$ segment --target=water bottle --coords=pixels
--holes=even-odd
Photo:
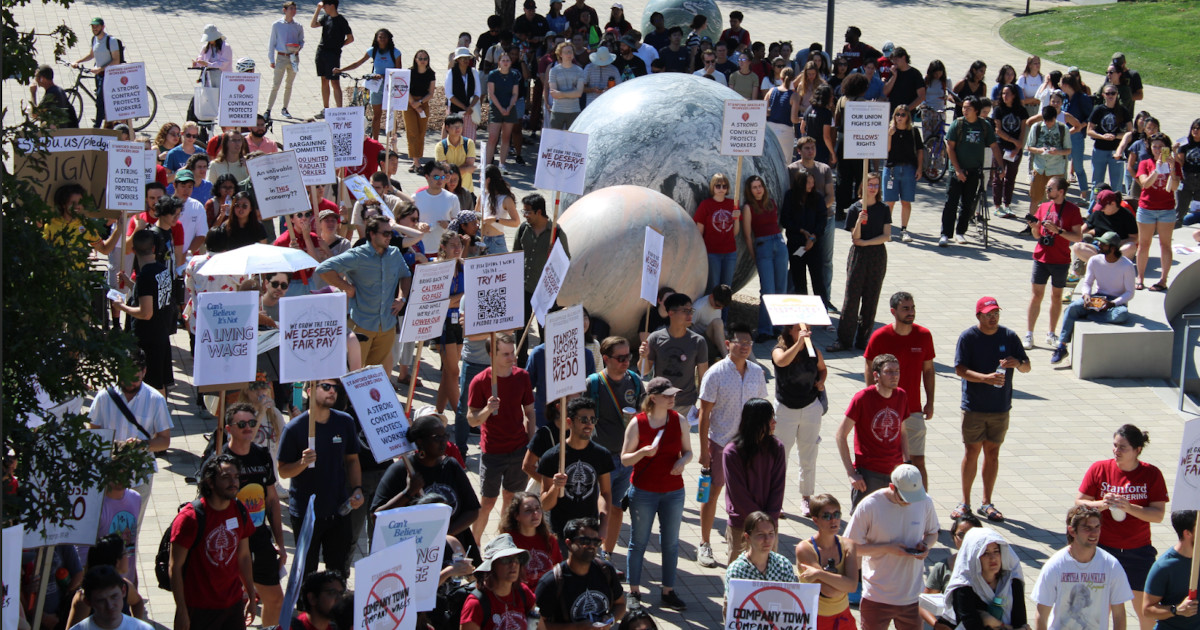
[[[292,384],[292,406],[298,410],[303,409],[303,384],[298,382]]]
[[[697,494],[696,498],[699,503],[706,503],[709,501],[712,481],[711,472],[710,468],[702,468],[699,480]]]
[[[1002,376],[1006,376],[1006,371],[1002,365],[998,365],[997,369],[996,369],[995,373]],[[993,387],[998,388],[1003,388],[1003,383],[998,385],[993,385]]]

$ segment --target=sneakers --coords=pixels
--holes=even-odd
[[[1051,365],[1057,365],[1064,361],[1068,355],[1068,351],[1065,345],[1059,345],[1053,350],[1050,361]]]
[[[1025,332],[1023,339],[1023,345],[1024,349],[1029,350],[1034,347],[1033,341],[1033,337],[1032,332]]]
[[[812,517],[809,499],[805,497],[802,497],[801,506],[801,516],[808,518],[812,518]]]
[[[518,165],[527,166],[527,163],[522,156],[518,154],[519,155],[516,155],[514,159],[514,163]]]
[[[642,596],[640,592],[630,592],[627,596],[627,610],[631,612],[642,609],[644,605],[642,601]]]
[[[902,243],[911,243],[913,240],[906,228],[902,228],[900,236]]]
[[[938,242],[938,246],[943,248],[948,246],[948,239],[945,235],[941,235]]]
[[[965,235],[961,234],[955,234],[955,242],[960,245],[964,245],[968,243],[967,239],[966,239]]]
[[[314,115],[314,118],[319,120],[324,119],[325,115],[323,109],[319,111]]]
[[[271,110],[267,109],[264,113],[263,115],[265,120],[269,121],[271,118]]]
[[[293,118],[293,117],[290,113],[286,107],[285,107],[281,109],[281,115],[285,118]]]
[[[995,209],[994,213],[996,217],[1002,218],[1006,218],[1014,216],[1011,210],[1010,206],[1004,205],[998,205]]]
[[[681,599],[679,597],[674,590],[667,592],[663,592],[661,596],[661,601],[664,606],[676,610],[682,611],[687,609],[686,603]]]
[[[1045,339],[1047,347],[1054,347],[1058,345],[1058,337],[1052,332],[1047,332]]]
[[[717,563],[713,554],[710,543],[702,542],[699,547],[697,555],[697,562],[703,567],[709,568],[716,567]]]

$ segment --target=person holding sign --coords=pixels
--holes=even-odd
[[[754,511],[747,515],[742,526],[736,527],[738,539],[734,540],[734,527],[730,528],[730,553],[737,557],[729,563],[725,578],[726,589],[723,610],[728,604],[728,585],[730,580],[739,579],[774,582],[793,583],[798,581],[793,567],[786,557],[774,551],[778,540],[777,521],[764,511]]]
[[[1193,510],[1172,511],[1171,522],[1179,541],[1155,561],[1147,577],[1142,607],[1138,612],[1141,618],[1160,621],[1158,626],[1166,630],[1182,630],[1196,628],[1197,600],[1189,593],[1188,584],[1195,543],[1197,511]]]
[[[559,538],[565,540],[564,529],[568,521],[579,518],[598,519],[601,532],[605,527],[606,513],[600,511],[598,499],[608,506],[612,504],[610,473],[613,468],[611,452],[592,441],[596,420],[596,402],[586,397],[578,397],[567,402],[567,417],[569,436],[566,442],[554,445],[540,459],[537,470],[542,480],[542,506],[550,511],[552,529]],[[559,469],[559,452],[566,448],[565,468]]]
[[[74,248],[77,244],[75,236],[82,235],[82,240],[98,253],[106,256],[115,249],[122,230],[111,219],[105,221],[106,227],[111,229],[107,237],[94,230],[95,226],[100,224],[85,215],[82,201],[87,192],[81,184],[73,183],[60,185],[55,191],[53,201],[58,214],[43,226],[43,234],[46,240],[61,247]],[[79,267],[84,267],[87,263],[81,259]]]
[[[74,63],[70,64],[72,68],[79,68],[84,63],[90,60],[94,60],[95,65],[90,71],[95,77],[95,95],[104,95],[103,85],[105,68],[124,63],[123,54],[123,46],[120,40],[113,37],[105,32],[106,25],[104,19],[97,17],[89,21],[92,35],[89,53]],[[96,116],[93,127],[98,129],[105,120],[104,97],[96,98]]]
[[[886,243],[890,242],[892,218],[890,208],[880,201],[881,175],[872,171],[866,178],[862,198],[847,209],[846,228],[852,234],[852,245],[847,264],[846,290],[835,342],[826,348],[826,352],[834,353],[849,349],[852,345],[859,349],[865,349],[870,335],[874,329],[875,315],[887,267]]]
[[[821,588],[818,610],[817,627],[822,630],[843,627],[854,628],[854,620],[849,608],[849,593],[856,589],[859,581],[859,553],[853,541],[838,535],[842,523],[840,503],[831,494],[820,494],[811,499],[812,517],[817,530],[816,535],[800,542],[796,548],[796,564],[800,571],[799,581],[805,583],[819,583]]]
[[[450,288],[449,308],[445,318],[442,333],[438,341],[442,370],[435,403],[437,409],[440,414],[449,406],[455,405],[460,397],[459,374],[462,347],[464,338],[460,304],[464,293],[464,275],[462,260],[465,247],[461,235],[453,231],[448,231],[442,234],[438,255],[438,261],[457,261]]]
[[[804,325],[794,324],[785,328],[771,354],[777,381],[775,389],[776,434],[784,446],[785,457],[789,457],[794,444],[797,449],[799,469],[799,485],[802,496],[802,515],[806,515],[808,498],[815,492],[815,479],[821,421],[822,416],[828,409],[828,399],[824,389],[828,373],[823,357],[815,346],[809,349],[804,341],[813,335]]]

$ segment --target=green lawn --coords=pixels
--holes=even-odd
[[[1008,42],[1016,47],[1064,65],[1074,65],[1086,71],[1103,74],[1115,51],[1125,52],[1130,68],[1138,70],[1146,84],[1200,93],[1200,0],[1160,0],[1156,2],[1124,2],[1113,4],[1053,9],[1042,13],[1014,18],[1001,27],[1000,34]]]

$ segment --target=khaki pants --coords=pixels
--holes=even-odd
[[[267,111],[273,109],[280,86],[280,85],[286,74],[286,82],[284,90],[283,103],[282,107],[286,109],[290,102],[293,84],[296,74],[292,66],[290,55],[282,54],[277,54],[275,58],[275,67],[273,71],[273,84],[267,107]]]
[[[391,350],[396,334],[394,327],[379,331],[367,330],[350,320],[350,327],[353,332],[366,336],[367,340],[360,342],[362,357],[363,366],[381,365]]]
[[[405,132],[409,157],[415,163],[423,158],[425,140],[428,124],[428,105],[417,108],[411,106],[403,112]],[[425,113],[425,118],[419,114],[419,110]]]

